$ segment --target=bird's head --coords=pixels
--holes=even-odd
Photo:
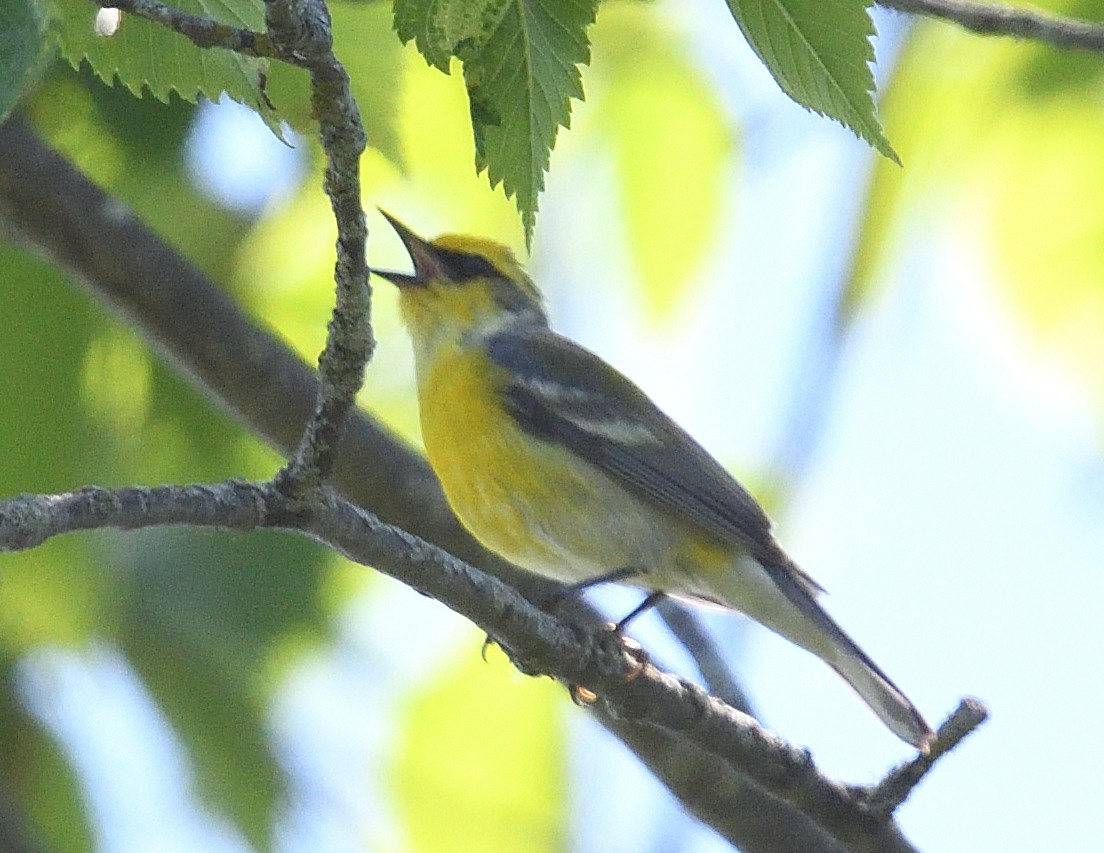
[[[445,235],[427,242],[385,211],[381,211],[396,231],[410,254],[414,270],[412,274],[372,269],[373,273],[388,280],[399,289],[402,318],[418,347],[429,346],[444,338],[452,339],[474,335],[489,334],[509,323],[520,322],[547,324],[541,294],[509,249],[492,241],[464,235]]]

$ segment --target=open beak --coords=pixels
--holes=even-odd
[[[400,288],[425,285],[429,280],[444,278],[444,271],[435,248],[386,211],[379,211],[393,227],[407,249],[414,267],[414,275],[370,268],[370,272],[387,280]]]

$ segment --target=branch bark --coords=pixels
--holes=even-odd
[[[0,227],[67,272],[71,278],[117,312],[211,398],[285,456],[291,456],[314,407],[318,384],[316,373],[276,336],[256,325],[221,290],[141,222],[119,201],[107,195],[52,149],[19,117],[0,125]],[[550,600],[560,588],[558,584],[520,570],[480,547],[453,516],[425,460],[363,412],[353,410],[338,452],[330,482],[351,502],[489,572],[534,601]],[[755,786],[747,777],[677,735],[610,716],[600,707],[591,709],[680,800],[687,809],[748,853],[839,851],[840,845],[808,818]],[[566,617],[587,627],[605,626],[604,618],[578,598],[563,607]]]
[[[309,535],[363,565],[371,565],[450,607],[496,638],[525,673],[549,675],[567,685],[584,687],[594,695],[605,716],[675,734],[747,778],[770,795],[793,806],[849,850],[876,853],[913,850],[892,819],[892,811],[937,759],[951,750],[985,718],[979,702],[952,718],[940,729],[937,749],[892,774],[884,784],[869,789],[843,786],[820,773],[808,752],[786,743],[750,718],[689,683],[658,670],[639,654],[627,649],[620,637],[604,627],[569,626],[533,606],[509,586],[427,542],[388,524],[325,488],[306,495],[289,496],[274,483],[227,482],[211,485],[110,489],[91,487],[60,495],[24,495],[0,502],[0,552],[27,549],[66,532],[107,528],[135,529],[157,525],[184,525],[242,531],[274,527]]]
[[[107,294],[231,409],[262,421],[261,432],[286,453],[297,444],[290,463],[272,483],[109,490],[90,488],[59,496],[26,496],[0,504],[0,549],[30,547],[56,534],[81,529],[179,524],[242,530],[276,526],[313,536],[358,561],[373,565],[469,617],[505,645],[523,671],[552,675],[568,685],[584,685],[598,696],[595,712],[679,792],[689,808],[734,841],[759,850],[911,850],[891,815],[939,755],[927,756],[895,772],[877,789],[847,788],[820,775],[807,754],[767,733],[745,715],[628,653],[585,606],[575,608],[584,621],[571,629],[531,605],[508,585],[336,496],[321,484],[329,478],[361,504],[393,510],[392,517],[416,531],[427,528],[425,507],[394,503],[397,485],[418,482],[438,536],[537,596],[554,587],[483,553],[452,518],[426,465],[363,416],[353,416],[348,435],[362,440],[363,457],[350,464],[343,435],[372,345],[363,212],[359,200],[358,160],[366,140],[344,70],[333,55],[328,11],[322,0],[266,0],[267,34],[213,29],[201,18],[182,15],[150,0],[127,0],[127,9],[173,27],[192,38],[251,55],[273,55],[310,71],[313,105],[327,158],[326,185],[338,224],[337,303],[321,362],[321,383],[285,348],[275,347],[224,298],[151,234],[142,234],[151,267],[123,282],[118,268],[135,259],[135,233],[145,230],[125,211],[86,185],[83,201],[101,205],[93,225],[127,247],[103,268],[102,242],[73,243],[85,224],[64,197],[43,206],[42,193],[58,186],[51,180],[22,181],[19,167],[38,168],[33,135],[19,124],[8,141],[30,156],[13,169],[0,165],[0,212],[37,246],[59,259],[89,285]],[[198,310],[202,300],[180,304],[181,292],[159,264],[166,263],[217,309],[214,315]],[[256,379],[291,382],[300,408],[293,412],[286,396],[264,392]],[[958,721],[945,734],[944,753],[984,718],[978,715],[971,726]],[[67,231],[41,227],[52,215],[65,220]],[[234,328],[210,337],[211,320]],[[170,283],[151,300],[149,281]],[[365,502],[356,497],[366,482],[374,496]],[[393,472],[373,480],[365,472],[381,470],[381,464]],[[245,341],[256,348],[227,354]]]
[[[291,460],[275,481],[293,494],[320,487],[333,471],[337,448],[364,377],[365,368],[375,346],[371,322],[371,293],[368,279],[366,219],[361,205],[360,158],[368,142],[346,70],[333,54],[331,18],[324,0],[266,0],[266,25],[278,55],[292,57],[310,73],[312,112],[319,125],[319,134],[325,157],[324,189],[330,199],[337,229],[335,274],[336,300],[324,349],[318,361],[321,380],[316,407]]]
[[[1104,26],[1076,19],[1069,18],[1034,9],[1020,8],[971,0],[875,0],[882,7],[923,17],[931,17],[950,21],[977,34],[1014,37],[1049,44],[1057,47],[1104,52]]]
[[[145,19],[170,29],[184,36],[201,48],[220,48],[259,58],[275,58],[276,52],[266,34],[228,26],[209,17],[190,13],[167,5],[156,0],[92,0],[102,8],[113,8]],[[294,57],[285,57],[285,61],[294,61]]]

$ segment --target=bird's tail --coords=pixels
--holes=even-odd
[[[856,691],[894,733],[926,754],[935,738],[933,731],[915,706],[884,672],[837,626],[840,641],[834,659],[824,658]]]
[[[789,562],[761,567],[748,561],[739,567],[736,588],[730,587],[720,603],[735,607],[785,638],[818,656],[839,673],[882,720],[888,728],[905,741],[926,753],[936,736],[915,706],[876,664],[839,626],[816,601],[817,588],[799,568]],[[761,574],[749,585],[749,574]]]

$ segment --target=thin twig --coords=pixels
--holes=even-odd
[[[312,107],[326,159],[324,188],[331,201],[338,232],[335,271],[336,298],[324,350],[319,359],[321,383],[316,407],[293,457],[276,480],[288,493],[302,493],[319,487],[332,473],[337,448],[374,347],[370,315],[370,290],[366,253],[367,223],[360,201],[359,160],[368,142],[346,71],[334,54],[331,19],[325,0],[265,0],[266,34],[223,25],[212,19],[184,12],[153,0],[93,0],[98,6],[118,8],[178,32],[200,47],[220,47],[251,56],[276,58],[306,69],[310,73]]]
[[[224,292],[141,221],[46,144],[22,119],[15,115],[0,127],[0,229],[20,240],[66,272],[141,334],[195,385],[281,454],[291,455],[314,406],[318,386],[316,373],[282,341],[250,319]],[[613,717],[600,705],[593,708],[597,720],[623,742],[690,812],[742,850],[752,853],[841,853],[842,846],[799,810],[771,796],[730,765],[676,732]],[[345,497],[500,578],[532,601],[550,600],[563,587],[550,580],[520,570],[481,548],[457,522],[426,462],[365,413],[355,411],[341,449],[332,480]],[[562,605],[572,623],[597,628],[607,621],[582,599],[574,598]]]
[[[977,34],[1008,36],[1045,43],[1058,47],[1104,52],[1104,26],[1089,22],[1065,17],[1034,9],[1018,8],[973,0],[875,0],[883,7],[920,16],[939,18],[953,22]]]
[[[907,798],[915,787],[932,768],[936,762],[955,748],[970,734],[986,721],[989,713],[987,708],[980,700],[968,697],[962,700],[957,708],[939,728],[936,738],[928,755],[922,754],[892,770],[883,780],[869,791],[869,804],[874,810],[887,814],[894,812]]]
[[[346,70],[333,53],[331,19],[323,0],[266,0],[266,23],[273,43],[301,58],[311,77],[311,101],[326,159],[324,190],[330,198],[337,228],[335,276],[336,298],[325,346],[319,360],[321,385],[317,406],[293,458],[277,479],[278,486],[296,492],[318,487],[332,474],[338,446],[375,345],[371,324],[371,299],[366,252],[367,224],[361,201],[359,162],[368,142]]]

